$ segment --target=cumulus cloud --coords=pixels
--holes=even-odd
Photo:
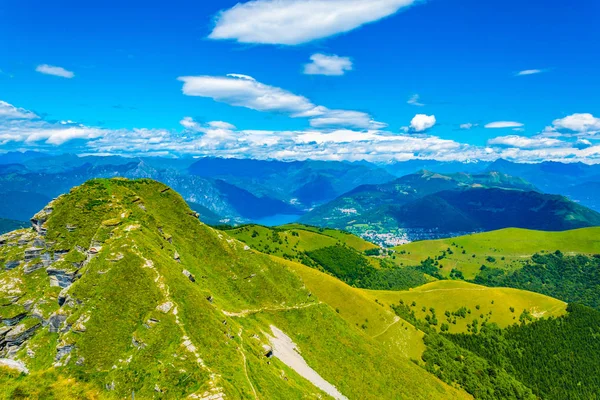
[[[492,122],[485,125],[484,127],[488,129],[493,129],[512,128],[520,128],[524,126],[525,125],[519,122],[509,121],[495,121],[497,122]]]
[[[358,111],[336,110],[327,110],[323,115],[315,117],[310,120],[310,125],[313,127],[348,127],[361,129],[362,128],[379,129],[388,126],[385,123],[374,121],[369,114]]]
[[[507,136],[498,137],[488,140],[488,145],[496,145],[526,149],[544,148],[560,146],[564,146],[568,144],[560,140],[541,136],[527,137],[515,135],[509,135]]]
[[[39,118],[36,114],[30,111],[20,108],[18,108],[4,101],[0,101],[0,119],[30,119]]]
[[[545,71],[538,69],[530,69],[528,70],[522,70],[515,74],[517,76],[525,76],[539,74]]]
[[[342,57],[335,55],[327,55],[318,53],[312,55],[310,58],[312,62],[304,65],[304,74],[310,75],[343,76],[347,71],[351,71],[353,67],[353,63],[349,57]]]
[[[563,118],[554,120],[549,130],[572,132],[582,134],[594,134],[600,132],[600,118],[595,117],[589,113],[577,113]]]
[[[326,127],[343,126],[366,129],[385,126],[385,124],[373,120],[369,114],[360,111],[344,110],[331,110],[323,106],[315,105],[306,97],[292,93],[283,89],[261,83],[249,76],[237,74],[230,74],[224,77],[212,76],[186,76],[177,78],[184,83],[182,90],[185,95],[192,96],[206,97],[226,104],[248,108],[262,112],[283,113],[295,118],[309,118],[312,126]]]
[[[69,71],[61,67],[57,66],[52,66],[47,64],[43,64],[36,67],[36,71],[43,74],[57,76],[65,78],[72,78],[76,75],[71,71]]]
[[[414,106],[418,106],[421,107],[426,105],[421,102],[420,101],[420,96],[417,94],[412,95],[407,102],[409,104]]]
[[[434,115],[417,114],[411,121],[410,126],[410,130],[417,132],[423,132],[433,127],[436,123],[436,119]]]
[[[217,15],[215,26],[209,37],[213,39],[228,39],[243,43],[296,45],[350,31],[368,23],[371,23],[391,15],[418,2],[418,0],[295,0],[255,0],[244,3],[240,3],[229,9],[221,12]]]

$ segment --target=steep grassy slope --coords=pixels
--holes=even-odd
[[[564,315],[566,308],[566,303],[546,296],[522,290],[501,288],[489,288],[460,281],[436,281],[408,291],[395,292],[365,291],[371,300],[377,299],[379,303],[388,306],[403,304],[409,307],[414,312],[417,319],[424,320],[428,317],[433,320],[434,314],[438,323],[432,325],[436,330],[440,330],[443,324],[447,324],[449,332],[465,332],[477,321],[476,325],[480,325],[484,322],[495,323],[499,326],[505,327],[518,322],[524,310],[534,318]],[[431,308],[435,310],[433,314]]]
[[[352,325],[359,327],[369,336],[386,345],[390,351],[404,357],[419,359],[424,349],[422,339],[423,333],[418,330],[408,323],[400,320],[395,315],[390,308],[376,302],[366,294],[364,290],[353,288],[326,274],[298,263],[285,261],[288,266],[300,275],[309,290],[316,295],[319,299],[335,309],[338,314]]]
[[[460,270],[467,279],[473,279],[479,272],[482,265],[497,268],[512,270],[522,267],[522,263],[536,253],[549,253],[559,250],[566,254],[600,254],[600,228],[593,227],[561,232],[551,232],[520,229],[507,229],[452,238],[448,239],[414,242],[395,248],[396,252],[394,260],[397,264],[410,265],[416,265],[428,258],[436,259],[441,257],[437,263],[443,267],[438,271],[443,275],[448,276],[453,269]]]
[[[60,399],[58,381],[74,380],[70,388],[81,398],[125,398],[135,392],[136,398],[267,398],[271,399],[316,398],[325,394],[277,358],[266,358],[273,325],[292,338],[308,365],[349,398],[459,398],[467,396],[447,386],[408,360],[390,353],[386,345],[368,335],[314,295],[296,273],[280,261],[251,250],[242,243],[200,223],[181,197],[164,185],[148,180],[93,180],[54,201],[34,218],[36,231],[23,230],[4,235],[0,241],[0,307],[3,316],[0,331],[0,357],[9,357],[30,370],[28,376],[2,378],[0,392],[4,398],[37,397],[36,393],[53,393]]]

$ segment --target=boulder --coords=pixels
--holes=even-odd
[[[192,274],[187,270],[184,269],[182,272],[191,282],[195,282],[196,280],[193,274]]]

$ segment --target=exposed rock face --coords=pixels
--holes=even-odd
[[[66,321],[67,317],[66,315],[57,314],[53,314],[47,321],[48,329],[49,327],[49,332],[54,333],[55,333],[59,332],[62,325],[65,321]]]
[[[16,325],[27,316],[27,315],[26,311],[15,316],[10,318],[2,319],[1,322],[5,325],[9,326],[14,326]]]
[[[79,277],[78,270],[72,271],[68,271],[56,269],[50,267],[46,270],[50,278],[50,286],[56,287],[67,288]]]
[[[39,322],[28,328],[23,324],[18,325],[7,332],[2,340],[0,340],[0,350],[6,348],[17,347],[24,343],[28,338],[30,338],[41,325],[41,322]]]

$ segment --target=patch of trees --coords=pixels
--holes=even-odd
[[[532,391],[512,376],[501,367],[494,364],[473,352],[461,347],[443,335],[436,332],[431,325],[431,321],[436,313],[430,309],[432,316],[429,323],[416,318],[414,311],[410,308],[415,306],[414,302],[409,307],[403,303],[391,306],[398,316],[409,322],[426,333],[424,340],[426,347],[421,360],[416,363],[449,385],[458,385],[477,399],[535,399]],[[448,324],[442,324],[441,329],[443,333],[448,330]]]
[[[568,313],[565,317],[545,319],[527,323],[528,315],[523,315],[521,324],[502,329],[493,324],[482,324],[479,335],[460,334],[445,334],[444,336],[456,345],[485,359],[496,369],[504,370],[531,389],[540,398],[552,400],[575,399],[591,399],[600,397],[600,312],[582,305],[570,304],[567,309]]]
[[[411,267],[405,268],[394,267],[387,263],[381,263],[382,269],[377,269],[372,266],[369,261],[364,255],[353,249],[339,245],[335,245],[308,252],[305,254],[325,271],[350,285],[361,288],[379,290],[404,290],[422,285],[428,282],[428,280],[423,273],[416,268]]]
[[[535,255],[519,270],[512,272],[508,272],[504,270],[483,266],[473,282],[479,284],[497,287],[509,287],[527,290],[547,295],[571,303],[578,303],[600,309],[600,254],[592,257],[580,255],[574,256],[564,256],[559,250],[553,254]]]

